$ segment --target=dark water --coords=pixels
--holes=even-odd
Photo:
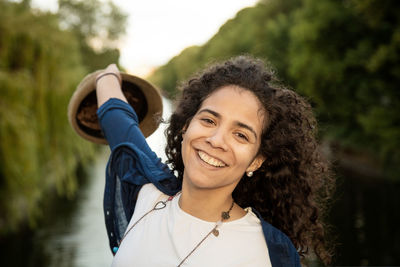
[[[400,266],[400,183],[386,180],[361,177],[349,170],[338,170],[338,184],[336,200],[332,209],[330,218],[338,243],[335,259],[335,265],[370,266]]]
[[[46,210],[46,219],[34,233],[26,232],[0,241],[0,266],[83,267],[95,266],[100,267],[111,266],[112,256],[108,246],[108,242],[105,229],[102,208],[102,202],[104,186],[104,172],[109,150],[105,150],[98,158],[89,169],[86,181],[81,187],[77,197],[74,201],[58,200]],[[334,235],[338,244],[334,264],[342,266],[391,266],[400,265],[400,232],[399,228],[400,216],[400,184],[384,180],[361,177],[348,170],[338,170],[338,184],[336,200],[330,214],[330,219]],[[163,149],[165,141],[163,135],[163,126],[147,140],[155,152],[165,159]],[[171,109],[170,103],[164,101],[165,118],[169,116]]]

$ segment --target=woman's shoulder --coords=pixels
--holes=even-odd
[[[144,214],[153,208],[155,204],[156,203],[161,200],[163,200],[167,198],[165,194],[160,191],[151,183],[146,183],[148,184],[143,185],[140,190],[136,201],[134,210],[128,226],[129,228],[132,223],[136,221]]]
[[[153,203],[154,204],[158,199],[163,200],[162,197],[163,197],[167,198],[168,196],[162,192],[152,183],[148,183],[144,185],[143,185],[139,192],[137,201],[137,205],[139,204],[140,206],[141,202],[149,203]]]

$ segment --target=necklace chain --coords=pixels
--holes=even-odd
[[[232,200],[232,203],[228,211],[223,211],[221,214],[221,220],[217,221],[215,226],[210,230],[210,232],[205,235],[199,243],[197,243],[195,247],[188,254],[177,266],[178,267],[182,266],[182,265],[186,260],[189,256],[191,256],[196,249],[213,233],[217,238],[219,234],[219,232],[217,228],[222,224],[222,222],[230,218],[230,213],[234,205],[234,200]],[[121,239],[118,243],[118,247],[113,247],[113,251],[115,254],[118,250],[118,249],[122,242],[131,230],[146,216],[150,213],[156,210],[159,210],[165,208],[167,204],[167,202],[172,201],[173,198],[179,194],[180,194],[180,192],[174,196],[170,196],[167,200],[163,201],[158,201],[154,206],[154,207],[139,218],[125,233]]]

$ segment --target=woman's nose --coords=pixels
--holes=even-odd
[[[220,129],[216,129],[206,138],[206,142],[208,142],[212,147],[216,148],[220,148],[224,150],[228,149],[227,148],[226,138],[226,134],[224,130],[219,128]]]

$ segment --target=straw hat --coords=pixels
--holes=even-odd
[[[71,98],[68,107],[68,119],[73,129],[82,137],[92,142],[102,144],[108,144],[101,130],[96,113],[97,109],[97,101],[95,79],[103,70],[99,70],[86,76],[80,83]],[[140,129],[145,137],[149,137],[158,127],[160,121],[155,117],[162,114],[162,100],[159,91],[150,83],[138,77],[121,72],[122,84],[122,90],[129,103],[133,108],[138,116]]]

